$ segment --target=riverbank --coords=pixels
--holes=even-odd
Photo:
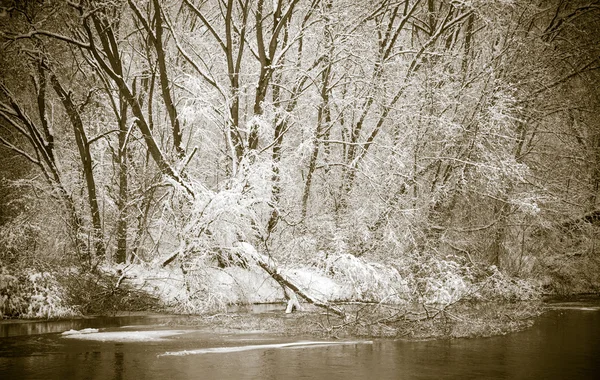
[[[444,339],[499,335],[527,328],[542,311],[540,293],[526,281],[509,277],[494,269],[478,280],[451,270],[442,271],[436,276],[429,274],[424,278],[414,278],[408,275],[402,276],[392,268],[354,261],[345,272],[338,271],[334,277],[312,268],[287,269],[285,273],[296,280],[305,292],[319,296],[323,303],[340,312],[337,316],[326,309],[302,301],[302,310],[289,314],[285,313],[285,298],[280,286],[262,271],[233,267],[184,275],[177,271],[166,269],[157,270],[134,266],[123,268],[108,268],[95,274],[70,271],[59,274],[30,275],[20,282],[13,275],[7,289],[12,291],[3,305],[15,305],[13,315],[23,318],[56,319],[90,315],[118,315],[119,311],[138,312],[158,312],[193,316],[186,322],[194,326],[233,332],[261,331],[284,336],[309,336],[339,338],[362,337],[414,339]],[[252,312],[245,305],[264,304],[279,305],[270,311]],[[370,269],[356,273],[357,269]]]
[[[141,313],[153,312],[190,316],[185,323],[199,328],[216,329],[232,333],[259,331],[282,336],[306,336],[332,338],[387,338],[415,340],[469,338],[501,335],[525,329],[531,326],[544,309],[540,287],[528,280],[507,276],[492,266],[485,271],[463,273],[453,266],[417,277],[390,267],[354,260],[342,269],[338,268],[333,274],[313,267],[284,268],[282,272],[294,280],[306,293],[314,295],[332,310],[340,310],[341,316],[301,300],[302,310],[289,314],[285,313],[285,296],[280,285],[262,271],[251,267],[204,268],[201,272],[183,272],[172,269],[133,265],[125,267],[108,267],[95,273],[83,273],[73,270],[55,274],[29,275],[19,282],[16,276],[8,276],[7,295],[4,305],[13,306],[14,315],[23,318],[56,319],[95,315],[119,315],[121,311]],[[267,310],[257,310],[265,307],[252,305],[270,305]]]
[[[239,311],[189,317],[185,323],[196,328],[209,328],[213,331],[223,333],[238,333],[261,332],[273,335],[347,339],[352,338],[389,338],[409,340],[424,340],[486,337],[505,334],[525,329],[532,326],[536,318],[544,312],[542,302],[490,303],[463,302],[442,309],[431,306],[417,306],[409,308],[401,308],[395,305],[367,304],[354,303],[339,306],[345,310],[347,315],[345,319],[312,306],[306,307],[303,311],[285,314],[283,309],[260,312]]]

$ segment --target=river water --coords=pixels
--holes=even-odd
[[[326,341],[311,339],[274,337],[263,333],[229,334],[176,326],[183,317],[157,316],[106,318],[51,322],[19,323],[0,323],[0,379],[162,379],[455,379],[600,379],[600,302],[583,302],[557,303],[528,330],[492,338],[427,341],[418,342],[385,340]]]

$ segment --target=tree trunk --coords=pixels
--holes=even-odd
[[[81,117],[78,109],[73,102],[71,93],[66,92],[54,74],[51,74],[51,80],[52,84],[64,107],[72,125],[83,169],[87,189],[89,206],[92,219],[92,233],[96,256],[102,258],[106,253],[103,234],[99,207],[97,198],[95,181],[93,171],[93,164],[89,145]]]
[[[115,260],[118,263],[125,263],[127,259],[127,232],[128,228],[127,217],[128,187],[128,172],[127,153],[128,155],[127,142],[128,131],[127,124],[127,102],[120,96],[119,137],[118,135],[119,145],[119,149],[117,157],[118,161],[119,181],[119,197],[117,201],[118,214],[117,229],[117,250]]]
[[[327,310],[345,319],[346,315],[345,312],[341,309],[332,305],[325,301],[318,300],[303,290],[292,280],[281,274],[273,260],[260,254],[248,243],[240,243],[238,253],[241,257],[241,259],[247,262],[254,262],[272,277],[283,289],[289,301],[288,307],[293,308],[293,307],[300,308],[294,295],[297,295],[309,303]]]

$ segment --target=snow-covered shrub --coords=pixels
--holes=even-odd
[[[184,277],[184,286],[175,301],[174,307],[177,312],[193,314],[200,314],[221,311],[225,310],[227,306],[231,301],[228,294],[216,291],[213,287],[213,284],[206,268],[201,269],[188,273]]]
[[[333,274],[333,278],[341,282],[350,284],[353,290],[352,295],[353,300],[393,303],[401,303],[406,301],[410,290],[407,282],[394,267],[388,266],[381,264],[368,262],[362,259],[349,254],[338,254],[327,258],[326,271]]]
[[[443,305],[448,305],[456,302],[469,294],[471,290],[471,284],[470,277],[467,270],[457,262],[449,259],[440,258],[435,255],[425,255],[418,258],[416,262],[412,264],[413,268],[412,287],[416,290],[415,301],[419,303]]]
[[[26,312],[21,316],[25,318],[53,318],[72,317],[80,314],[75,310],[66,304],[66,298],[64,289],[52,274],[47,272],[30,272],[27,277],[26,282],[28,305]]]
[[[0,267],[0,318],[15,316],[19,315],[26,307],[26,300],[24,299],[22,294],[19,290],[19,283],[17,277],[11,275],[7,269],[3,267]]]
[[[47,272],[38,272],[29,270],[27,273],[19,277],[11,275],[6,268],[0,268],[0,318],[5,317],[32,318],[58,318],[75,316],[80,314],[67,303],[66,297],[64,289],[57,280],[55,276]]]
[[[476,292],[473,296],[487,300],[524,301],[537,300],[541,298],[541,289],[532,282],[518,278],[509,276],[499,270],[496,266],[492,265],[489,269],[491,273],[477,288]]]

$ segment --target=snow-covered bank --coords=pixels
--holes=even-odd
[[[234,265],[222,268],[213,263],[206,261],[184,266],[176,261],[166,266],[160,265],[161,261],[124,265],[102,265],[95,274],[78,272],[74,269],[47,275],[49,283],[56,284],[53,295],[48,294],[45,299],[68,306],[73,310],[93,310],[97,313],[113,313],[119,310],[163,310],[180,314],[199,314],[198,324],[237,331],[260,330],[289,335],[360,336],[403,336],[417,332],[417,336],[424,337],[485,335],[521,328],[527,324],[513,320],[526,320],[537,311],[523,313],[519,308],[488,306],[491,311],[482,314],[478,309],[480,304],[494,302],[536,301],[540,298],[538,289],[527,281],[507,276],[493,267],[481,269],[433,256],[419,256],[418,260],[408,257],[393,264],[374,262],[344,254],[316,258],[312,263],[298,263],[270,264],[269,272],[256,263],[248,262],[243,267]],[[283,315],[285,296],[281,282],[274,277],[273,273],[294,284],[300,292],[308,295],[322,305],[332,305],[335,309],[304,307],[306,311],[290,318]],[[228,313],[232,305],[238,305],[281,302],[281,313],[262,315]],[[508,319],[504,320],[491,312],[502,309],[507,311]],[[448,326],[448,319],[456,326],[446,331],[441,325]],[[334,319],[331,310],[341,310]],[[303,307],[311,300],[300,299]]]
[[[433,257],[421,262],[418,268],[409,258],[399,265],[385,265],[349,255],[340,255],[321,260],[320,265],[280,265],[276,267],[277,274],[296,285],[301,292],[322,303],[359,303],[393,305],[407,309],[420,305],[441,310],[462,300],[479,301],[530,301],[540,299],[539,288],[527,281],[507,276],[492,266],[486,270],[462,266],[451,260],[444,260]],[[120,276],[118,282],[131,288],[150,293],[171,310],[178,313],[201,314],[223,312],[231,305],[286,302],[286,297],[280,283],[258,265],[232,266],[223,268],[203,263],[194,267],[181,268],[177,265],[166,266],[145,264],[105,268],[106,271],[117,271]]]

